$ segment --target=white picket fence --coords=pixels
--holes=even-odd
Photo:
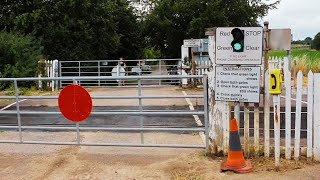
[[[320,74],[311,72],[305,77],[300,70],[297,74],[297,78],[296,89],[293,85],[293,75],[290,70],[289,59],[277,59],[273,58],[269,65],[269,69],[282,69],[284,73],[284,81],[282,94],[278,96],[269,95],[269,72],[265,72],[265,99],[261,98],[260,104],[244,103],[240,125],[241,139],[243,146],[244,152],[247,156],[252,153],[259,155],[263,153],[265,157],[275,156],[276,167],[280,165],[280,157],[283,153],[286,159],[292,159],[299,160],[300,157],[306,155],[308,159],[313,160],[320,161],[320,110],[317,109],[320,107]],[[216,102],[215,106],[210,109],[210,123],[212,131],[210,136],[214,144],[218,150],[222,150],[226,153],[228,149],[229,133],[229,122],[226,118],[233,118],[233,114],[221,116],[226,112],[231,112],[231,107],[225,106],[225,102]],[[223,116],[224,120],[218,120]],[[217,114],[220,117],[216,118]]]
[[[320,103],[320,74],[314,73],[310,71],[306,77],[300,70],[297,74],[297,83],[295,89],[293,85],[292,80],[295,75],[292,76],[291,72],[291,68],[289,65],[289,60],[285,58],[282,60],[275,60],[279,62],[273,66],[268,68],[276,68],[283,69],[284,77],[284,92],[280,97],[286,102],[282,105],[279,106],[285,106],[285,117],[279,119],[278,123],[274,122],[276,125],[274,129],[274,141],[276,165],[279,165],[280,153],[281,147],[284,148],[285,159],[292,159],[292,150],[294,159],[298,160],[302,154],[306,154],[307,158],[317,160],[315,161],[320,161],[320,111],[316,109]],[[269,156],[270,142],[270,138],[267,132],[265,138],[264,147],[264,151],[267,156]],[[285,133],[284,144],[281,142],[280,131],[280,123],[285,121],[285,127],[284,129]],[[269,119],[268,110],[264,112],[265,120]],[[269,75],[266,71],[265,77],[265,81],[269,83]],[[295,127],[291,127],[293,120],[291,114],[295,114],[294,123]],[[264,106],[269,105],[270,99],[266,98]],[[306,132],[306,137],[301,137],[301,132]],[[291,131],[294,130],[294,139],[292,140]],[[302,123],[306,124],[306,128],[301,128]],[[302,107],[306,108],[306,112],[302,112]],[[306,117],[302,118],[302,113],[306,113]],[[269,96],[268,88],[266,88],[266,94]],[[291,112],[293,106],[295,107],[295,111]],[[269,130],[265,127],[265,132]],[[269,128],[269,124],[265,125]],[[270,121],[265,121],[267,124]],[[265,86],[269,88],[269,85]]]
[[[45,67],[45,74],[43,75],[39,74],[38,77],[58,77],[57,71],[58,69],[58,60],[44,60]],[[44,82],[47,83],[47,87],[51,88],[52,92],[53,91],[58,87],[54,80],[49,82]],[[39,89],[42,89],[43,85],[43,82],[41,81],[39,81],[38,84]]]

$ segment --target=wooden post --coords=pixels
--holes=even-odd
[[[244,151],[246,156],[248,157],[250,153],[250,144],[249,127],[250,123],[249,118],[249,103],[244,103]]]
[[[268,64],[269,54],[268,56],[269,46],[269,30],[268,25],[269,27],[269,22],[265,21],[267,22],[264,22],[264,43],[265,47],[264,52],[264,69],[262,79],[262,84],[264,88],[263,100],[264,104],[264,155],[267,157],[269,157],[270,153],[270,144],[269,146],[270,141],[269,136],[270,138],[270,133],[269,129],[270,125],[270,104],[269,100],[270,100],[268,88],[269,88],[269,81]]]
[[[273,99],[274,107],[273,105],[274,111],[274,140],[275,162],[276,170],[279,170],[280,166],[280,120],[281,122],[280,115],[280,110],[281,106],[280,101],[280,95],[275,95],[274,94]]]
[[[270,100],[269,102],[270,98],[269,91],[268,86],[269,88],[269,83],[268,78],[269,80],[269,74],[268,69],[265,74],[265,83],[264,106],[264,153],[265,157],[269,157],[270,155]]]
[[[254,147],[255,155],[258,156],[259,156],[260,149],[259,136],[260,131],[259,124],[259,114],[260,112],[259,107],[259,103],[255,103],[254,106]]]
[[[264,74],[268,69],[268,65],[269,53],[268,55],[269,47],[269,28],[268,30],[269,22],[267,21],[265,22],[264,23],[264,36],[265,34],[264,39],[265,37],[264,43],[265,47],[264,52],[264,68],[263,73],[264,71],[263,76]],[[264,80],[266,79],[262,76],[262,86],[266,87],[264,88],[269,88],[264,86],[265,84]]]

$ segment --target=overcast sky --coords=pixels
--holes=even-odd
[[[302,40],[309,36],[313,38],[320,30],[320,0],[282,0],[280,4],[277,7],[277,9],[271,10],[267,16],[261,20],[262,25],[264,21],[269,21],[269,29],[286,28],[290,28],[293,35],[293,40],[298,40],[298,39]]]

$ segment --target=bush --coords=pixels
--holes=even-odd
[[[2,31],[0,34],[0,77],[33,77],[37,75],[37,66],[39,60],[43,58],[42,52],[42,48],[39,41],[35,40],[32,36],[28,35],[24,36],[20,34],[16,33],[9,33]],[[0,85],[0,89],[7,88],[10,83],[6,83],[2,82]],[[31,83],[24,82],[18,84],[21,86],[28,86],[34,85]]]
[[[312,42],[312,48],[317,49],[315,50],[320,50],[320,31],[315,37],[313,41]]]
[[[148,59],[156,59],[161,57],[161,53],[160,50],[156,50],[153,48],[145,48],[143,51],[143,58]]]

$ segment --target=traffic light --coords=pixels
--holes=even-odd
[[[244,50],[244,30],[240,30],[239,28],[234,28],[231,32],[232,35],[234,40],[233,40],[231,44],[233,49],[233,52],[243,52]]]

